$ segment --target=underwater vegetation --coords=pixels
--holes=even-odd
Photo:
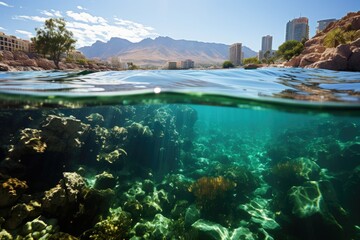
[[[109,106],[67,109],[0,110],[0,126],[7,126],[0,137],[0,239],[217,239],[292,239],[358,239],[360,235],[360,172],[360,122],[355,118],[338,118],[334,116],[322,119],[315,116],[302,116],[302,124],[286,125],[256,129],[251,125],[260,110],[252,110],[245,115],[241,108],[235,125],[225,124],[205,124],[201,114],[208,110],[186,105],[161,105]],[[269,110],[257,124],[267,118],[282,118],[290,116]],[[249,122],[237,122],[246,117],[250,118]]]

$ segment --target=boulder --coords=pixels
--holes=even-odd
[[[112,189],[116,186],[116,180],[112,174],[104,171],[104,172],[95,176],[96,180],[94,186],[95,189],[102,190],[109,188]]]
[[[321,53],[311,53],[306,55],[302,58],[301,58],[299,66],[302,67],[304,67],[313,63],[319,61],[319,60],[321,57]]]
[[[191,226],[199,233],[199,239],[219,240],[228,239],[229,239],[229,233],[228,229],[220,225],[213,222],[202,219],[201,219],[197,221]]]
[[[22,194],[28,187],[25,181],[20,181],[19,179],[15,178],[10,178],[5,181],[1,183],[0,184],[0,207],[4,207],[13,205],[20,197]]]
[[[348,59],[352,53],[351,48],[350,50],[350,45],[348,44],[342,44],[338,46],[337,46],[335,51],[335,55],[341,55],[339,56],[346,58],[344,59]]]
[[[295,57],[294,57],[284,64],[284,66],[289,67],[299,67],[301,59],[304,56],[300,55]]]
[[[7,64],[3,63],[0,63],[0,71],[9,71],[10,69],[10,68]]]
[[[343,71],[347,70],[347,59],[339,55],[335,55],[334,57],[328,60],[325,60],[317,62],[316,62],[308,67],[311,67],[325,69],[339,71]]]
[[[38,67],[37,62],[33,59],[26,59],[28,60],[23,60],[19,62],[22,64],[22,66],[37,67]]]
[[[197,205],[191,205],[186,209],[185,216],[185,227],[190,227],[193,223],[199,219],[200,219],[200,210],[195,206]]]
[[[352,71],[360,71],[360,48],[357,48],[351,55],[349,59],[348,65],[348,69]],[[358,39],[359,40],[360,40],[360,38]],[[360,41],[357,42],[359,42],[360,44]]]
[[[57,68],[56,67],[53,61],[51,61],[47,59],[41,58],[40,58],[36,59],[36,61],[37,65],[45,70],[49,70]]]
[[[14,53],[13,51],[13,56],[14,60],[18,60],[23,61],[28,60],[30,59],[28,55],[25,52],[21,51],[15,51]]]
[[[12,52],[8,51],[2,51],[2,58],[3,62],[5,60],[14,60],[14,57]]]

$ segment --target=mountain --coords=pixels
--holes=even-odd
[[[116,56],[120,58],[122,62],[133,62],[137,65],[144,65],[161,66],[170,61],[179,61],[187,59],[191,59],[198,64],[212,64],[221,63],[228,58],[229,46],[224,44],[214,43],[209,43],[185,40],[175,40],[169,37],[158,37],[154,39],[148,38],[136,43],[129,42],[128,40],[119,38],[111,38],[107,43],[98,41],[90,46],[80,48],[79,50],[88,58],[99,58],[105,60],[111,57]],[[246,58],[256,56],[256,52],[245,46],[243,46],[244,57]]]

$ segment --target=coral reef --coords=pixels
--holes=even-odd
[[[8,136],[0,136],[0,239],[7,239],[249,239],[357,239],[360,220],[358,189],[360,185],[359,157],[360,153],[359,142],[360,124],[352,118],[318,118],[288,127],[269,129],[261,127],[254,129],[236,122],[232,125],[204,124],[193,107],[178,105],[141,105],[137,106],[107,106],[72,109],[57,109],[34,111],[2,112],[1,124],[17,118],[11,130],[5,129]]]

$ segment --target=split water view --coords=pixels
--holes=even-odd
[[[290,6],[284,1],[232,1],[226,4],[211,0],[173,2],[162,0],[132,2],[127,0],[52,2],[16,0],[2,0],[0,4],[1,21],[0,26],[0,240],[11,240],[120,240],[124,239],[175,240],[288,240],[319,239],[352,240],[360,238],[360,1],[305,1],[299,6]]]

